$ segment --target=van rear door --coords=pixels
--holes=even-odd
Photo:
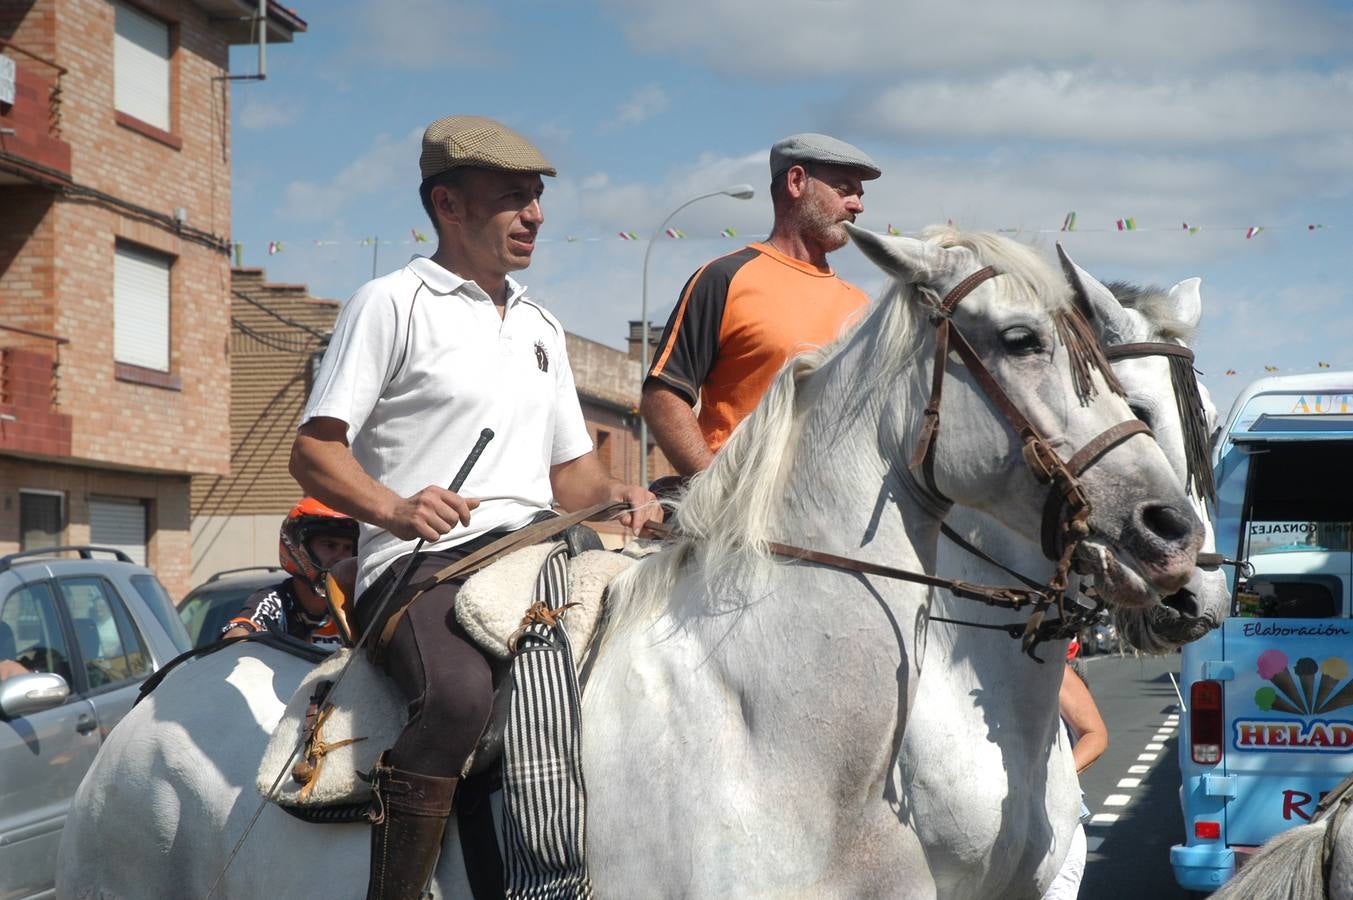
[[[1227,728],[1223,766],[1235,794],[1226,806],[1225,843],[1250,847],[1310,818],[1320,798],[1353,769],[1353,622],[1350,618],[1353,580],[1353,490],[1345,472],[1352,445],[1342,442],[1285,439],[1249,442],[1250,470],[1241,527],[1242,553],[1254,570],[1237,585],[1234,615],[1223,624],[1223,653],[1231,677],[1224,679],[1224,706]]]

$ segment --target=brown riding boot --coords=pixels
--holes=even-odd
[[[367,815],[372,824],[371,861],[367,900],[416,900],[424,895],[424,889],[433,871],[447,819],[451,812],[458,779],[422,775],[386,766],[383,753],[373,771],[372,784],[373,798]]]

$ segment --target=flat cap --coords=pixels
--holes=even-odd
[[[535,146],[519,134],[496,121],[485,117],[460,115],[444,117],[429,125],[423,136],[420,163],[421,178],[425,179],[458,167],[473,166],[513,172],[530,172],[553,176],[557,174],[555,169]]]
[[[775,143],[770,149],[770,166],[772,177],[776,177],[794,164],[811,163],[822,163],[852,168],[860,171],[862,181],[880,177],[881,172],[876,163],[865,153],[853,145],[827,135],[815,133],[800,133],[785,138]]]

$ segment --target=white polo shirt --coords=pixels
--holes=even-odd
[[[496,433],[459,492],[470,499],[508,495],[519,499],[489,500],[472,512],[469,527],[458,526],[426,549],[451,547],[489,531],[519,528],[552,503],[549,467],[578,458],[592,449],[566,353],[564,331],[556,318],[525,296],[525,288],[509,277],[506,313],[501,319],[492,299],[474,282],[464,280],[426,257],[415,256],[403,269],[364,284],[342,308],[300,423],[325,416],[344,421],[354,458],[372,478],[405,498],[430,485],[448,486],[486,426]],[[383,529],[363,523],[358,551],[358,591],[364,590],[392,560],[411,551],[415,542],[401,540]]]

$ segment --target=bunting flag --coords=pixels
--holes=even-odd
[[[1076,223],[1076,211],[1071,211],[1066,214],[1064,221],[1060,230],[1064,232],[1074,231]]]
[[[1264,230],[1262,226],[1252,226],[1247,229],[1245,236],[1246,240],[1254,238]]]
[[[411,232],[414,243],[426,243],[430,242],[426,235],[416,229],[411,229]]]
[[[1187,222],[1183,222],[1183,230],[1187,231],[1190,235],[1197,234],[1201,230],[1201,226],[1190,226]]]
[[[737,233],[736,229],[732,227],[728,227],[723,229],[720,233],[722,237],[736,237]]]
[[[279,241],[270,241],[268,244],[268,248],[267,252],[269,256],[275,255],[281,252],[284,248],[283,242]]]
[[[1116,226],[1118,231],[1132,231],[1136,230],[1136,225],[1134,217],[1126,217],[1116,220]]]
[[[1270,373],[1278,371],[1278,367],[1270,365],[1266,365],[1263,367],[1265,371]]]
[[[1308,231],[1313,231],[1319,229],[1323,229],[1325,226],[1322,224],[1308,224],[1307,227]]]
[[[669,238],[676,239],[684,239],[686,236],[682,230],[675,228],[668,228],[665,233]]]
[[[1322,361],[1318,361],[1316,367],[1326,369],[1331,368],[1331,364],[1327,362]]]
[[[1232,369],[1226,369],[1225,375],[1229,376],[1233,376],[1237,374],[1236,370]]]
[[[374,238],[363,238],[361,242],[361,246],[370,246],[374,243],[377,243],[378,239]]]
[[[617,233],[620,239],[630,241],[639,239],[639,235],[635,232],[626,232],[622,231]]]
[[[238,242],[233,244],[234,264],[236,268],[243,268],[243,244]]]

